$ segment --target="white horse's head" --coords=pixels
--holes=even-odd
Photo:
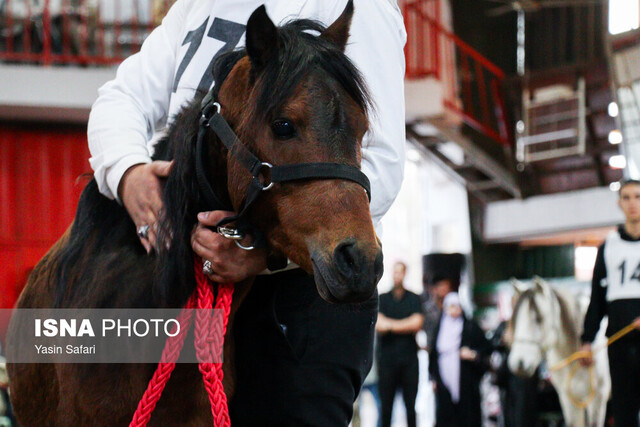
[[[555,346],[558,340],[558,330],[554,325],[558,318],[559,302],[549,284],[539,278],[535,278],[533,287],[525,290],[520,284],[512,283],[514,291],[518,297],[512,316],[513,340],[508,361],[509,369],[516,375],[529,377],[533,375],[545,356],[546,350]]]

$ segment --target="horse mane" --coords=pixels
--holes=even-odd
[[[533,303],[531,305],[536,313],[536,314],[541,315],[537,306],[534,302],[535,289],[530,288],[522,292],[515,305],[511,317],[513,325],[515,326],[515,320],[522,306],[525,301],[529,301]]]
[[[566,336],[570,340],[571,344],[577,346],[579,340],[580,332],[578,328],[577,321],[578,319],[572,315],[573,313],[570,308],[569,303],[564,296],[554,289],[551,289],[559,302],[560,309],[561,325],[562,326]]]
[[[127,269],[128,265],[120,260],[125,259],[133,261],[147,254],[137,239],[135,227],[124,207],[100,194],[94,178],[85,187],[78,203],[78,208],[66,242],[58,251],[51,250],[36,267],[29,280],[38,280],[37,270],[47,269],[46,265],[51,266],[44,279],[51,283],[55,283],[53,307],[67,307],[104,308],[113,306],[118,293],[122,292],[120,272]],[[132,307],[144,307],[149,297],[148,289],[127,289],[131,297],[129,301]],[[138,283],[143,283],[145,274],[149,272],[149,262],[139,264],[129,279]],[[96,280],[111,282],[112,286],[94,286],[88,289],[86,285],[95,284]]]

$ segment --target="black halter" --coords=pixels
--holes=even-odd
[[[259,246],[265,246],[264,235],[249,223],[248,215],[249,209],[256,200],[262,191],[266,191],[272,188],[274,184],[291,181],[314,179],[341,179],[356,182],[364,188],[370,201],[370,181],[360,169],[345,164],[321,162],[274,166],[259,159],[244,146],[222,115],[220,104],[214,101],[214,97],[211,91],[202,101],[202,113],[197,139],[196,174],[200,189],[209,208],[214,210],[225,209],[225,205],[220,200],[213,190],[206,176],[203,160],[206,155],[205,138],[208,128],[212,129],[231,154],[248,170],[252,177],[245,199],[238,214],[221,220],[216,226],[216,231],[223,236],[234,240],[239,247],[249,250]],[[256,238],[251,246],[244,246],[240,243],[249,232]],[[235,223],[235,227],[226,227],[231,223]]]

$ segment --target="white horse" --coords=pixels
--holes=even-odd
[[[576,297],[572,294],[555,289],[543,280],[536,277],[532,288],[526,289],[514,282],[514,289],[518,298],[512,315],[513,340],[508,361],[509,369],[516,375],[531,377],[544,359],[550,370],[550,380],[558,394],[566,426],[574,427],[602,427],[605,421],[606,404],[609,398],[611,385],[608,367],[608,359],[606,350],[595,352],[593,369],[581,367],[577,361],[565,367],[555,369],[559,363],[579,350],[584,313]],[[597,346],[605,339],[602,330],[593,346]]]

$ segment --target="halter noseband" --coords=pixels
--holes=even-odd
[[[206,176],[203,160],[206,155],[205,139],[208,129],[212,129],[233,157],[251,174],[252,178],[247,190],[246,197],[238,214],[225,218],[216,224],[216,231],[222,236],[233,240],[242,249],[249,250],[265,245],[264,235],[249,223],[248,214],[249,210],[261,192],[271,189],[275,183],[313,179],[341,179],[355,182],[364,188],[370,202],[371,198],[369,179],[361,170],[353,166],[338,163],[316,162],[276,166],[260,160],[243,145],[221,113],[221,105],[214,101],[214,97],[211,92],[202,99],[202,114],[196,144],[196,175],[201,192],[209,208],[217,210],[225,209],[225,205],[214,192]],[[248,233],[254,234],[255,238],[254,242],[249,246],[244,246],[241,242]],[[227,225],[231,223],[235,223],[235,228]]]

